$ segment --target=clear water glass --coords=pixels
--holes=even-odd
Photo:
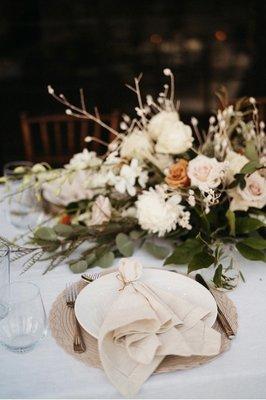
[[[26,230],[34,227],[42,221],[43,215],[42,204],[37,199],[35,190],[33,186],[26,189],[22,189],[22,180],[23,174],[18,172],[18,168],[21,167],[25,170],[29,170],[33,165],[31,162],[25,161],[17,161],[9,163],[4,166],[4,175],[8,180],[6,185],[7,193],[6,192],[7,197],[6,201],[7,219],[12,225],[21,230]]]
[[[0,286],[7,285],[10,283],[10,250],[8,246],[3,243],[0,242]]]
[[[0,343],[10,350],[10,351],[22,353],[32,350],[39,341],[45,335],[47,327],[47,319],[40,291],[38,286],[29,282],[18,281],[0,288],[0,307],[2,310],[0,317]]]

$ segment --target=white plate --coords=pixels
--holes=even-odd
[[[112,304],[119,295],[119,291],[121,284],[116,276],[118,272],[114,272],[103,276],[85,287],[79,294],[75,303],[75,314],[80,324],[88,333],[97,338],[99,329],[103,322],[106,315]],[[173,272],[147,268],[143,270],[142,281],[151,285],[155,285],[180,297],[209,311],[210,313],[206,319],[207,326],[212,326],[216,320],[217,312],[216,302],[210,292],[197,282],[187,277]]]

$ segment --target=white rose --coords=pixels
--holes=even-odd
[[[92,207],[92,216],[90,221],[90,225],[101,225],[105,222],[109,221],[111,217],[111,204],[109,198],[108,198],[101,195],[99,196],[98,196]]]
[[[149,191],[144,191],[138,198],[136,203],[137,209],[137,215],[138,221],[143,230],[147,230],[151,233],[158,233],[158,236],[162,236],[176,228],[180,215],[183,211],[183,207],[179,205],[181,197],[177,195],[169,199],[165,198],[163,191],[155,190],[151,187]]]
[[[190,161],[188,165],[187,174],[191,181],[191,186],[195,186],[204,191],[215,188],[219,186],[224,176],[227,167],[227,163],[223,162],[219,162],[214,158],[210,158],[203,155],[198,155],[197,157]]]
[[[232,211],[239,210],[247,211],[249,207],[253,207],[261,209],[266,205],[266,179],[260,175],[258,171],[245,178],[246,184],[245,188],[243,190],[238,186],[232,189],[228,190],[229,196],[233,198],[230,204],[230,208]]]
[[[228,168],[226,172],[226,180],[229,184],[230,183],[234,180],[234,175],[240,172],[243,166],[249,162],[248,158],[243,155],[240,154],[230,150],[227,154],[225,159],[228,163]]]
[[[179,121],[179,116],[177,112],[175,111],[169,111],[171,112],[165,111],[161,111],[152,117],[149,122],[148,127],[148,131],[153,140],[157,140],[159,136],[163,131],[167,123],[174,124],[174,123]]]
[[[153,147],[152,142],[148,135],[145,131],[141,131],[136,129],[124,137],[121,146],[120,153],[121,157],[129,159],[136,158],[141,160],[141,159],[145,158],[145,153],[153,153]]]
[[[180,121],[175,121],[174,123],[168,122],[164,125],[164,129],[160,134],[158,138],[157,143],[155,147],[156,152],[160,153],[169,154],[179,154],[183,153],[192,147],[193,139],[191,127],[187,125]]]

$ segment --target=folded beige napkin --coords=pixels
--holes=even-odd
[[[213,329],[205,325],[204,318],[208,315],[207,311],[157,287],[141,282],[142,266],[136,259],[122,259],[120,263],[117,277],[121,282],[121,288],[118,296],[105,318],[99,333],[98,344],[101,361],[106,374],[110,380],[123,396],[130,397],[137,393],[143,383],[154,371],[166,355],[189,356],[195,355],[204,356],[215,355],[219,353],[221,342],[220,334]]]

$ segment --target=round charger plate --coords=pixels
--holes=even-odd
[[[98,338],[98,334],[106,315],[113,303],[120,294],[121,284],[117,277],[117,271],[103,276],[85,287],[79,294],[75,303],[75,314],[81,326],[93,337]],[[217,314],[217,308],[215,300],[209,291],[196,281],[183,275],[165,270],[150,269],[146,268],[143,271],[141,282],[160,288],[204,309],[209,311],[209,314],[205,317],[205,321],[208,326],[212,326],[216,320]]]
[[[65,291],[62,291],[54,302],[51,309],[49,317],[49,321],[51,332],[58,345],[64,349],[67,353],[91,367],[102,368],[98,350],[98,341],[86,331],[82,329],[82,333],[86,346],[86,351],[80,354],[73,351],[73,339],[76,325],[75,322],[73,310],[66,306],[65,295]],[[213,328],[221,333],[221,346],[219,354],[215,356],[195,356],[189,357],[169,356],[165,357],[161,364],[156,368],[155,374],[193,368],[209,362],[216,358],[229,349],[233,341],[227,338],[220,325],[216,320]],[[217,300],[220,307],[229,321],[235,333],[237,333],[238,322],[237,321],[237,311],[233,302],[227,297],[226,293],[219,291],[215,291]],[[78,291],[81,291],[87,284],[83,281],[76,283]],[[92,309],[89,307],[88,312]]]

